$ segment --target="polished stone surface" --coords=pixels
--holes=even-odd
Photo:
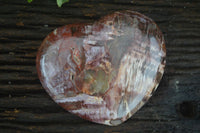
[[[114,126],[120,124],[129,118],[148,101],[148,100],[157,87],[162,77],[164,71],[166,54],[164,38],[158,26],[149,18],[139,13],[131,11],[121,11],[106,16],[92,24],[71,24],[56,29],[46,37],[39,49],[36,60],[38,73],[41,82],[43,86],[55,102],[70,112],[83,118],[97,123]]]

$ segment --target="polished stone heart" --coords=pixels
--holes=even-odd
[[[40,80],[43,86],[55,102],[70,112],[90,121],[112,126],[120,124],[129,118],[139,109],[145,104],[157,87],[164,72],[166,52],[164,38],[156,23],[149,18],[139,13],[131,11],[121,11],[106,16],[92,24],[71,24],[56,29],[45,38],[39,49],[36,60],[38,73]]]

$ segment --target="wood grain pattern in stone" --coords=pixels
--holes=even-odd
[[[45,38],[39,50],[37,58],[37,68],[40,79],[44,87],[53,99],[57,103],[67,110],[85,119],[98,123],[114,126],[120,124],[129,118],[144,105],[157,87],[164,71],[166,52],[164,38],[161,32],[157,26],[152,20],[141,14],[136,12],[127,10],[113,13],[102,18],[93,24],[72,24],[56,29]]]

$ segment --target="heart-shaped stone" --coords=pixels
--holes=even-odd
[[[153,20],[139,13],[131,11],[121,11],[106,16],[93,24],[73,24],[64,26],[56,29],[45,38],[41,46],[37,55],[37,69],[40,80],[43,86],[55,102],[70,112],[90,121],[107,125],[117,125],[123,122],[129,118],[139,109],[145,104],[159,84],[164,71],[166,53],[163,35]]]

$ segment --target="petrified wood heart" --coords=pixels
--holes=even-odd
[[[93,122],[109,125],[117,125],[123,122],[129,118],[139,109],[145,104],[159,84],[164,71],[166,53],[163,35],[155,23],[149,18],[139,13],[131,11],[123,11],[121,12],[116,12],[101,19],[93,24],[73,24],[58,28],[48,35],[43,42],[37,55],[37,69],[40,80],[43,86],[55,102],[70,112]]]

